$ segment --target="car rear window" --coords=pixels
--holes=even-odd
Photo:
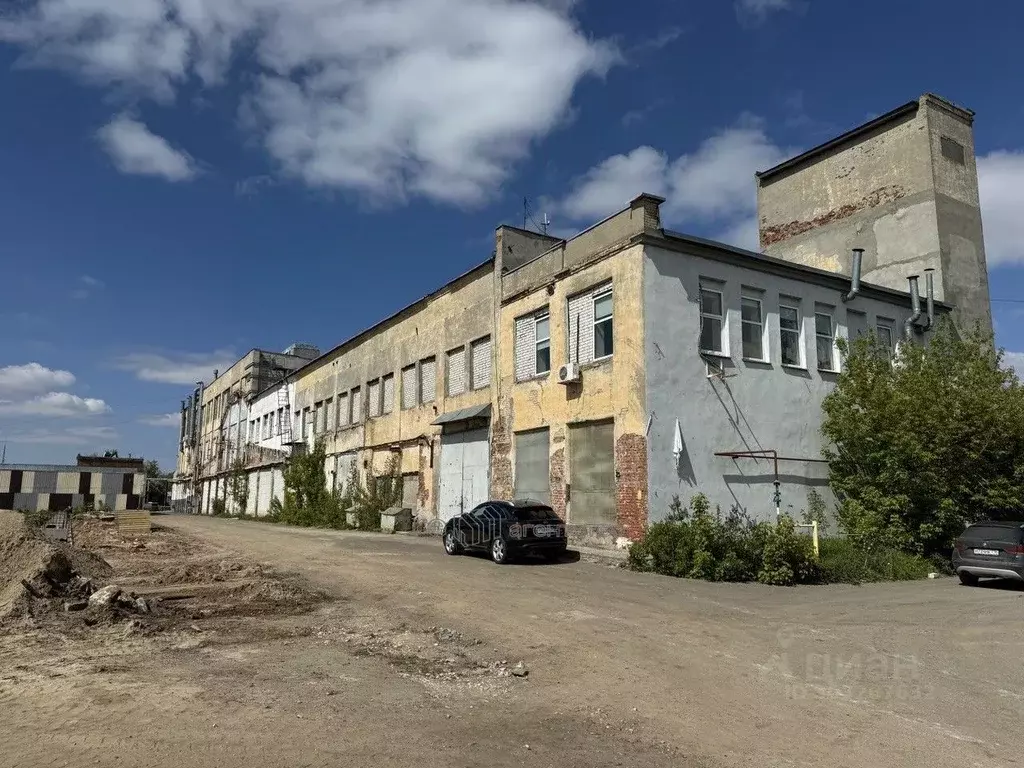
[[[537,506],[535,507],[514,508],[514,515],[519,522],[545,521],[557,517],[551,507]]]
[[[1020,527],[1016,527],[985,525],[975,525],[970,527],[961,535],[965,538],[973,539],[1008,541],[1018,543],[1022,543],[1022,533],[1024,533]]]

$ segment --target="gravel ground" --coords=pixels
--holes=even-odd
[[[108,542],[100,552],[135,592],[186,596],[150,628],[128,633],[117,623],[82,632],[70,625],[0,627],[0,765],[302,766],[371,764],[384,766],[515,765],[544,766],[999,766],[1019,763],[1024,696],[1022,590],[1006,587],[964,589],[950,579],[891,585],[792,588],[706,584],[637,574],[589,562],[499,566],[477,557],[447,558],[436,539],[292,529],[248,522],[169,516],[145,548]]]

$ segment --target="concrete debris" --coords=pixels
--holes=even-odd
[[[511,674],[516,677],[528,677],[529,671],[525,664],[521,661],[515,665],[511,671]]]
[[[149,603],[145,599],[140,597],[134,601],[134,606],[137,611],[141,613],[149,613],[151,610]]]
[[[89,599],[89,606],[93,608],[98,608],[109,607],[121,595],[121,588],[116,585],[112,584],[98,590],[91,595]]]
[[[75,600],[73,601],[66,601],[64,604],[64,611],[69,612],[80,611],[86,609],[89,605],[88,600]]]

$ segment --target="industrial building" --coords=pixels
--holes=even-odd
[[[0,510],[61,511],[80,508],[116,511],[140,509],[145,491],[145,474],[142,468],[142,460],[124,460],[104,463],[101,457],[80,457],[78,465],[0,465]],[[97,462],[89,462],[89,458],[96,458]]]
[[[604,546],[639,537],[649,523],[665,517],[673,499],[703,492],[724,509],[737,506],[755,519],[805,508],[809,489],[828,495],[826,467],[821,463],[820,404],[842,370],[836,341],[872,331],[889,345],[923,342],[937,315],[953,311],[955,320],[989,322],[983,240],[968,203],[978,198],[970,113],[929,95],[757,177],[763,254],[672,231],[662,226],[659,197],[641,193],[627,208],[566,240],[507,226],[498,227],[492,257],[408,307],[321,355],[291,362],[278,380],[241,386],[235,366],[184,404],[178,484],[189,489],[192,510],[209,512],[216,497],[230,506],[228,472],[246,472],[248,514],[265,514],[284,488],[280,469],[291,453],[321,441],[327,452],[327,483],[342,490],[351,474],[381,473],[394,460],[402,473],[405,502],[424,521],[442,521],[488,498],[532,497],[548,501],[569,524],[574,539]],[[944,138],[964,149],[951,159]],[[928,188],[912,186],[909,177],[931,180]],[[967,310],[951,303],[965,297],[975,303]],[[922,307],[917,277],[930,297]]]

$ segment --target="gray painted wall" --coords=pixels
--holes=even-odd
[[[674,494],[684,503],[701,491],[726,512],[735,503],[756,519],[774,519],[772,462],[715,457],[714,452],[776,449],[781,456],[821,458],[820,404],[834,385],[836,375],[816,371],[813,309],[816,302],[833,306],[838,337],[847,337],[847,310],[866,313],[868,328],[874,328],[876,315],[892,320],[900,331],[910,307],[861,296],[844,305],[839,291],[811,282],[779,276],[710,259],[646,247],[644,267],[644,299],[646,390],[650,424],[648,436],[649,518],[652,523],[665,518]],[[730,357],[721,359],[729,375],[724,379],[709,379],[697,346],[700,323],[698,295],[701,278],[722,281]],[[827,487],[827,465],[807,462],[780,463],[782,509],[795,515],[807,507],[807,490],[818,489],[831,508],[834,501]],[[740,298],[748,291],[760,291],[767,330],[768,364],[742,361]],[[779,294],[800,298],[805,370],[780,365]],[[674,427],[678,418],[684,449],[677,463],[673,455]]]

